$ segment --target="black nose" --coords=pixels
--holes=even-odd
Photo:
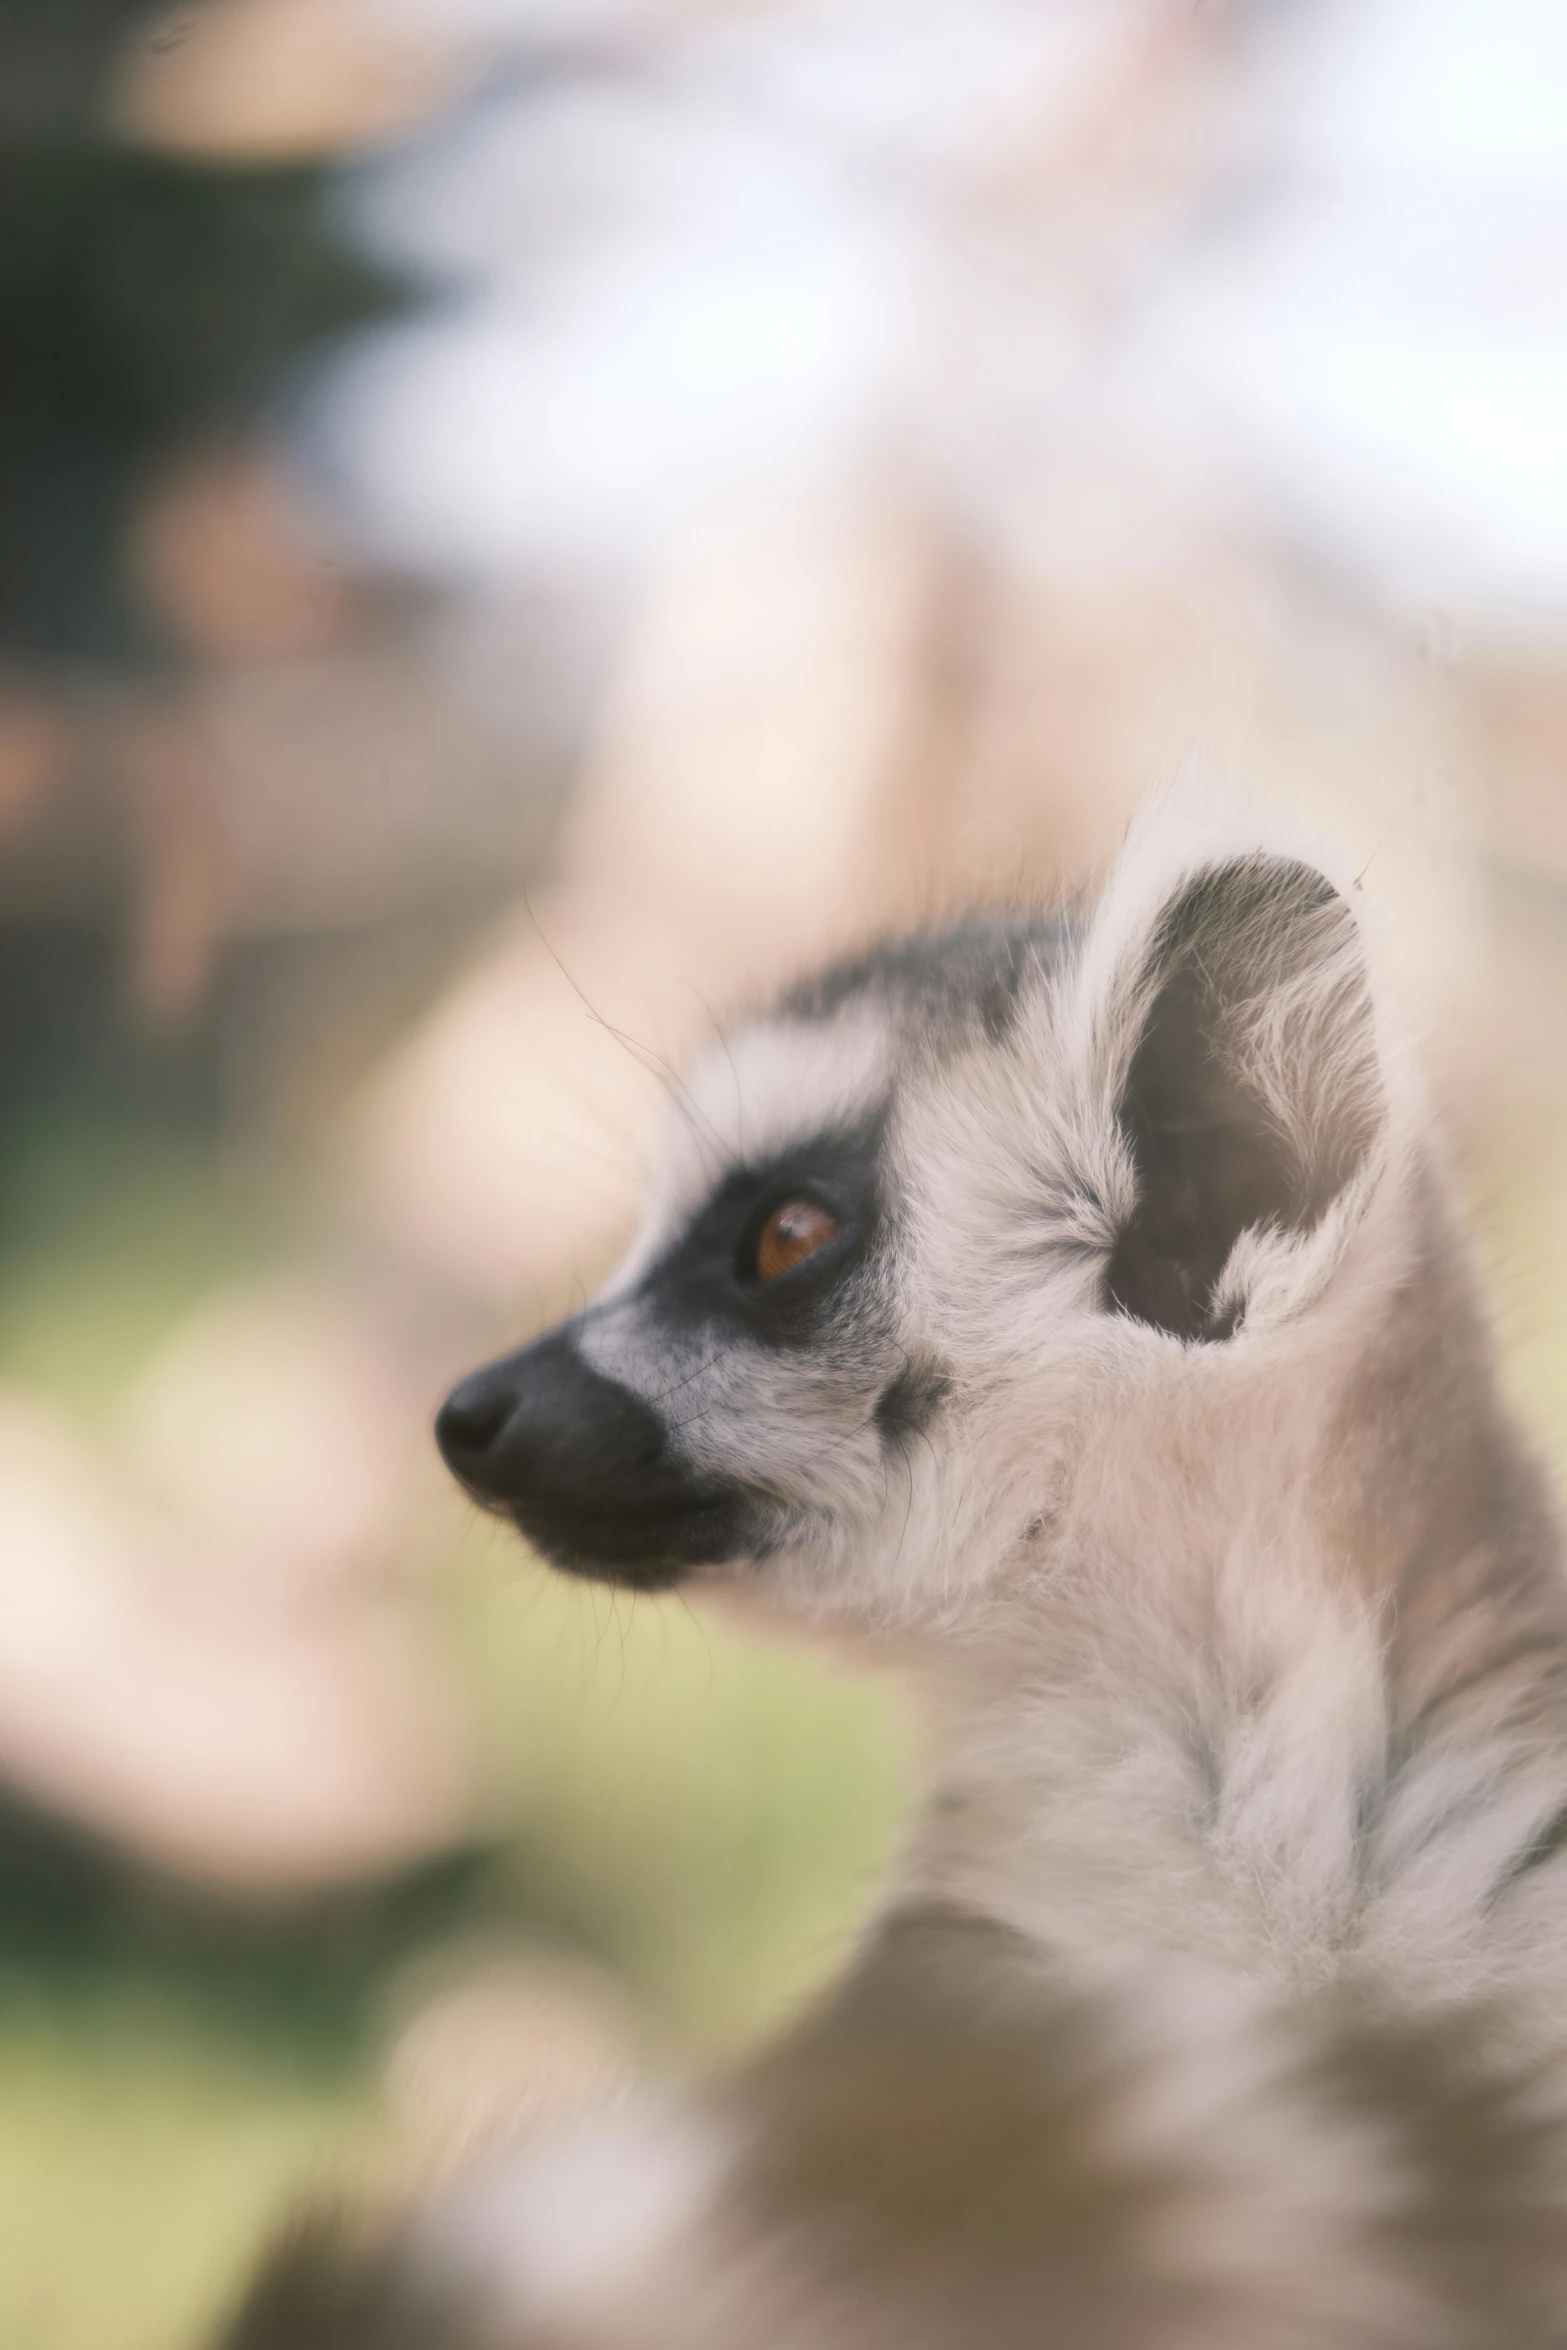
[[[457,1475],[465,1479],[481,1475],[483,1459],[511,1415],[515,1400],[510,1383],[496,1374],[506,1367],[494,1364],[470,1375],[455,1388],[436,1417],[435,1434],[442,1456]]]
[[[752,1511],[742,1487],[702,1476],[675,1455],[662,1420],[637,1395],[589,1366],[570,1332],[563,1329],[476,1372],[459,1383],[436,1418],[436,1440],[449,1467],[475,1498],[508,1514],[548,1558],[572,1570],[645,1585],[672,1581],[687,1567],[729,1560],[757,1547],[750,1533]]]
[[[557,1332],[468,1376],[452,1393],[436,1419],[436,1440],[449,1466],[478,1496],[509,1506],[527,1505],[538,1493],[565,1490],[606,1474],[618,1480],[652,1473],[663,1464],[666,1448],[663,1427],[648,1407],[623,1386],[593,1370],[567,1332]]]

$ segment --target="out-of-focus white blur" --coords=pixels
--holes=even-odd
[[[839,0],[719,11],[384,1],[405,20],[492,43],[492,76],[412,149],[362,167],[348,197],[364,236],[441,291],[433,313],[349,351],[318,392],[308,435],[361,545],[449,576],[494,579],[548,565],[637,563],[719,500],[755,488],[889,466],[1024,562],[1073,561],[1084,529],[1136,561],[1136,498],[1106,496],[1102,518],[1063,476],[1078,454],[1106,482],[1127,468],[1202,518],[1239,516],[1415,610],[1515,625],[1567,601],[1567,474],[1558,422],[1567,385],[1567,147],[1556,97],[1567,74],[1567,23],[1548,0],[1365,0],[1196,8],[1154,0]]]

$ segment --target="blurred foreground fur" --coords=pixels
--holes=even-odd
[[[1156,818],[1135,839],[1091,922],[1025,915],[900,942],[822,977],[735,1032],[680,1088],[644,1234],[588,1312],[459,1387],[438,1429],[455,1472],[563,1568],[641,1587],[689,1581],[841,1634],[910,1675],[931,1720],[932,1782],[893,1890],[842,1986],[757,2063],[698,2091],[647,2093],[489,2167],[367,2251],[303,2243],[279,2262],[229,2336],[231,2350],[1023,2350],[1386,2350],[1567,2344],[1567,1593],[1544,1489],[1504,1406],[1436,1141],[1369,971],[1351,896],[1289,852]]]

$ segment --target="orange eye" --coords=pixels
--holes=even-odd
[[[760,1281],[769,1281],[798,1264],[834,1239],[841,1228],[830,1212],[805,1199],[793,1199],[784,1203],[771,1214],[758,1239],[755,1256],[755,1275]]]

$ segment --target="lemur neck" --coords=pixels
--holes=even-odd
[[[1241,1392],[1199,1379],[1183,1401],[1103,1428],[1082,1464],[1079,1501],[1060,1545],[945,1656],[931,1688],[939,1759],[933,1798],[915,1840],[913,1871],[926,1885],[997,1910],[1059,1951],[1095,1962],[1184,1950],[1272,1978],[1321,1979],[1365,1933],[1377,1888],[1417,1847],[1424,1785],[1447,1784],[1460,1803],[1496,1799],[1498,1742],[1537,1734],[1542,1705],[1559,1717],[1567,1756],[1567,1610],[1553,1527],[1535,1473],[1496,1392],[1488,1342],[1464,1268],[1437,1227],[1416,1275],[1389,1288],[1347,1352],[1262,1370]],[[1541,1780],[1540,1810],[1567,1799],[1566,1761]]]

